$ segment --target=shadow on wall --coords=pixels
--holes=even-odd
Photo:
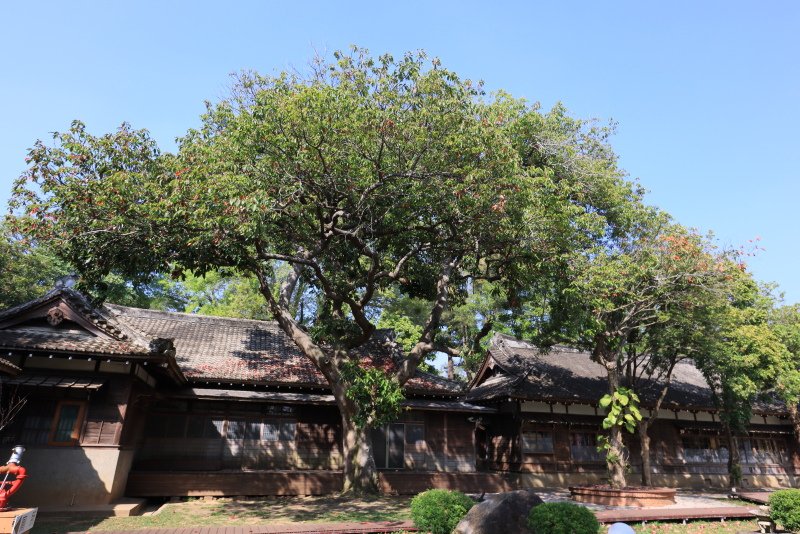
[[[96,504],[107,504],[121,497],[124,490],[124,481],[120,481],[128,470],[124,468],[130,464],[130,452],[108,447],[83,448],[79,447],[45,447],[26,450],[22,463],[26,468],[28,477],[11,500],[12,506],[63,507]]]

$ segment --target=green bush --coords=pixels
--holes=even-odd
[[[431,489],[416,495],[411,502],[411,513],[415,526],[421,531],[425,531],[434,534],[450,534],[459,522],[475,503],[471,498],[460,492],[438,489]]]
[[[784,528],[791,531],[796,531],[800,530],[800,489],[788,489],[774,492],[769,498],[770,516],[772,520],[779,524]]]
[[[597,534],[600,529],[600,525],[593,513],[586,507],[567,502],[555,502],[553,503],[544,503],[534,507],[530,512],[528,518],[528,527],[535,534]]]

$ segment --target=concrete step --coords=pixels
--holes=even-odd
[[[133,516],[140,515],[145,507],[146,499],[140,498],[125,498],[109,504],[82,505],[68,506],[63,505],[49,506],[45,505],[39,506],[39,515],[71,515],[75,514],[101,516]]]

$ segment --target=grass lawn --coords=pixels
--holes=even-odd
[[[410,497],[382,497],[361,500],[330,497],[314,497],[302,498],[293,497],[266,499],[240,499],[194,500],[186,502],[166,504],[159,514],[129,517],[96,518],[76,516],[69,517],[41,516],[37,519],[31,534],[45,534],[78,531],[126,530],[133,529],[186,527],[193,526],[229,526],[274,523],[314,522],[377,521],[410,520]]]
[[[381,521],[410,520],[410,497],[383,497],[359,500],[330,497],[291,498],[192,500],[186,502],[166,504],[158,514],[132,517],[95,518],[83,516],[39,516],[31,534],[43,534],[87,531],[120,530],[201,526],[230,526],[275,523],[310,522]],[[745,521],[695,521],[685,525],[678,523],[649,523],[645,525],[633,525],[637,534],[735,534],[740,531],[758,531],[755,520]]]
[[[759,532],[758,526],[756,520],[738,521],[733,520],[722,522],[718,521],[693,521],[685,525],[678,523],[649,523],[643,526],[638,526],[634,525],[634,529],[637,534],[736,534],[739,532]]]

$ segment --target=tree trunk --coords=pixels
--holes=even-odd
[[[626,466],[627,452],[623,441],[622,426],[615,425],[610,428],[609,443],[610,447],[607,452],[606,462],[609,470],[610,479],[610,483],[613,488],[622,488],[626,486],[626,475],[625,470]],[[609,392],[612,396],[620,385],[620,371],[615,361],[611,362],[607,361],[607,367]]]
[[[614,461],[607,461],[610,472],[610,483],[613,488],[622,488],[626,487],[625,461],[626,457],[626,451],[623,439],[622,430],[620,426],[616,425],[611,428],[609,441],[610,443],[610,448],[608,451],[608,457]]]
[[[352,422],[351,414],[342,413],[344,467],[343,471],[343,486],[342,493],[357,495],[377,495],[379,491],[379,484],[376,466],[372,451],[372,441],[369,427],[359,428]]]
[[[648,434],[649,426],[650,426],[649,421],[645,420],[640,422],[639,431],[641,449],[642,471],[642,485],[648,487],[652,486],[652,478],[650,448],[650,438]]]
[[[447,358],[447,378],[450,380],[454,380],[455,376],[454,365],[454,360],[452,355],[448,353]]]
[[[728,436],[729,452],[728,468],[729,474],[729,487],[733,489],[741,485],[742,477],[742,473],[739,453],[738,440],[732,431],[729,426],[725,428]]]
[[[800,451],[800,412],[796,403],[790,402],[786,402],[787,409],[789,416],[791,422],[793,426],[795,442],[795,449]]]

